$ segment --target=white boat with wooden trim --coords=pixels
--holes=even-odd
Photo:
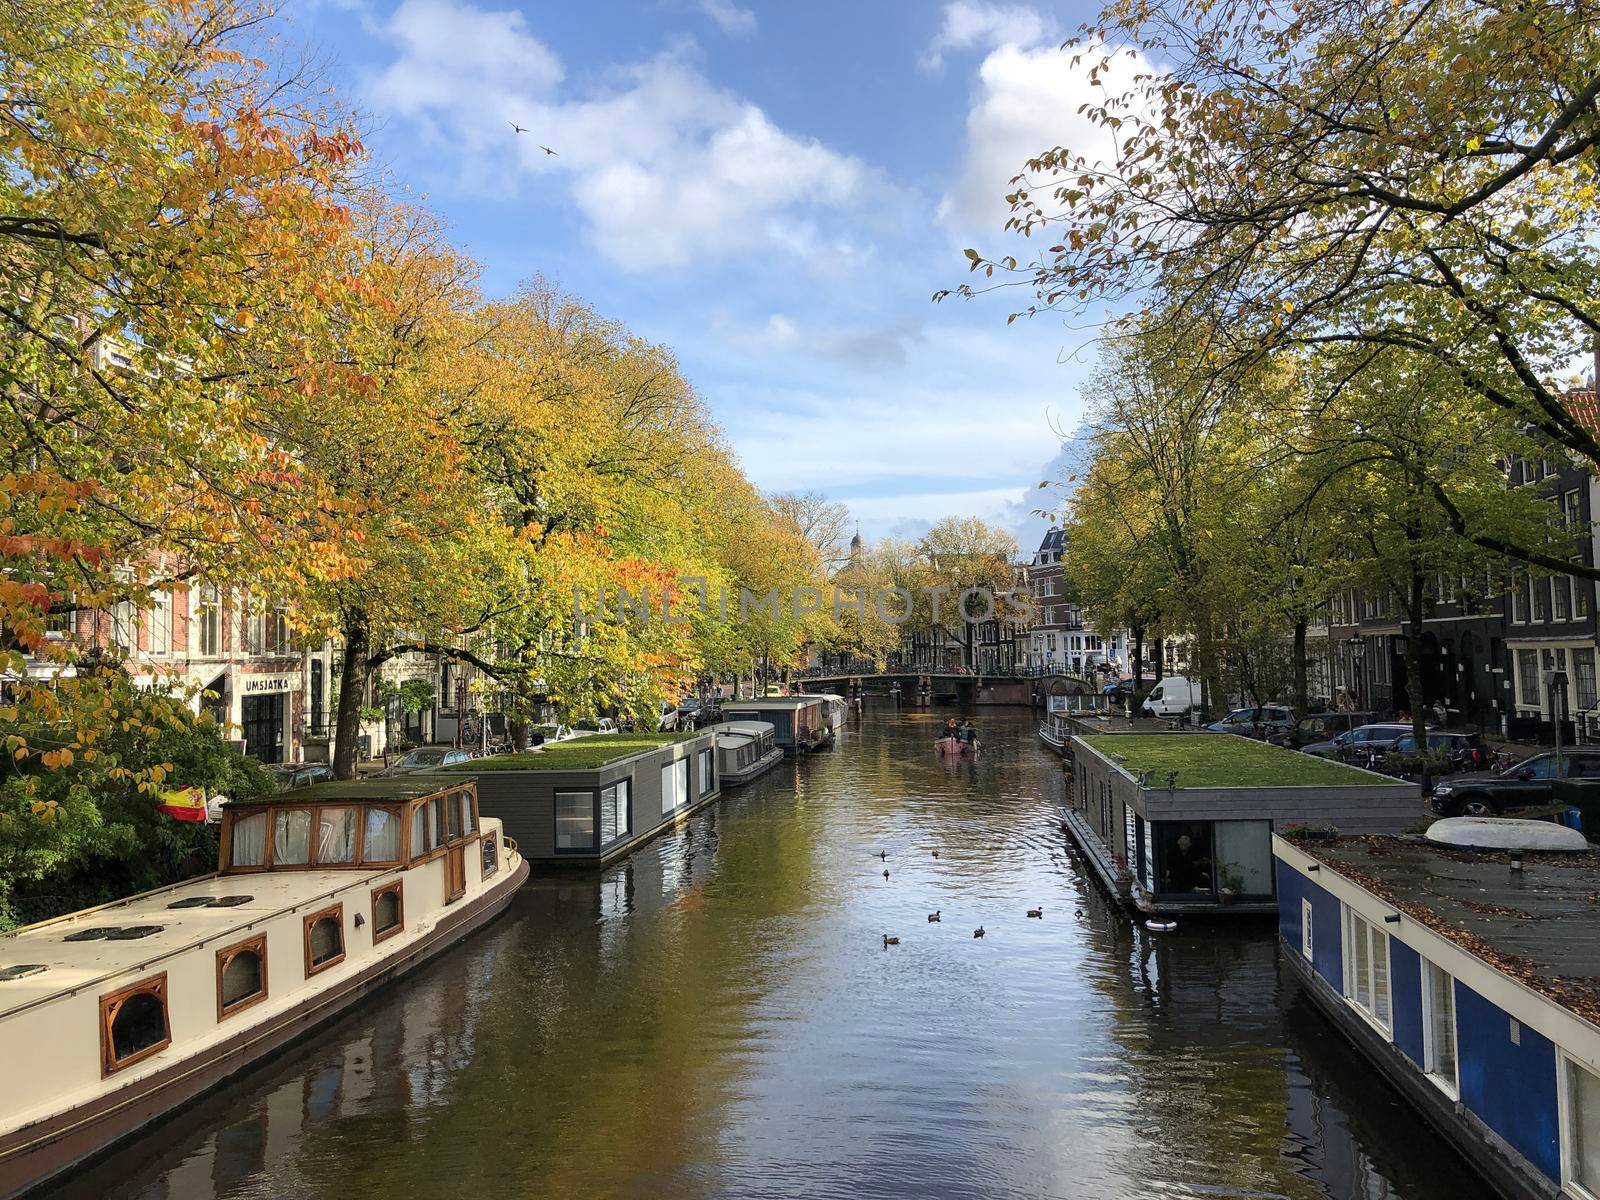
[[[716,736],[717,771],[724,787],[746,783],[776,766],[784,757],[783,749],[776,744],[776,729],[771,723],[759,721],[728,721],[709,728]]]
[[[844,696],[834,693],[812,693],[824,702],[824,722],[829,731],[836,736],[846,725],[849,714],[849,704]]]
[[[505,909],[530,869],[497,820],[479,817],[474,781],[418,776],[325,784],[224,807],[220,867],[217,873],[0,935],[0,1197],[10,1199],[66,1172],[253,1064],[474,931]]]

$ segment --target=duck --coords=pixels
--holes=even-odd
[[[932,913],[928,914],[927,919],[929,923],[936,923],[941,921],[941,910],[937,910]]]
[[[885,869],[882,873],[886,880],[890,878],[890,874],[889,870]]]
[[[880,849],[880,860],[886,860],[886,851]]]
[[[1038,908],[1027,910],[1026,916],[1029,918],[1035,918],[1042,919],[1043,913],[1042,907]]]
[[[883,934],[883,943],[885,950],[890,946],[901,944],[899,937],[893,937]]]
[[[940,856],[939,852],[936,848],[931,852],[933,858],[939,858]]]
[[[985,930],[981,925],[976,929],[974,930],[973,937],[976,938],[981,938],[985,936]]]

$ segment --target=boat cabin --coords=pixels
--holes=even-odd
[[[543,746],[529,752],[474,761],[469,768],[476,776],[482,812],[501,820],[530,860],[553,864],[594,864],[606,862],[645,842],[720,795],[720,776],[715,759],[716,736],[708,729],[696,733],[602,734]]]
[[[1291,825],[1334,827],[1346,832],[1394,834],[1416,823],[1419,809],[1415,787],[1402,781],[1227,733],[1118,733],[1072,734],[1072,800],[1065,823],[1091,865],[1118,897],[1145,913],[1276,912],[1271,834]]]
[[[408,778],[328,783],[223,807],[219,872],[0,935],[0,1061],[6,1064],[6,1087],[0,1097],[0,1197],[64,1171],[302,1034],[494,917],[508,902],[529,871],[497,820],[480,817],[473,779]]]
[[[776,744],[787,753],[792,754],[818,749],[832,740],[832,730],[828,722],[824,698],[818,696],[799,695],[793,696],[728,701],[723,706],[724,715],[730,720],[765,722],[774,726]]]
[[[774,727],[770,722],[730,721],[709,727],[716,737],[717,763],[723,787],[743,784],[772,768],[784,757],[783,750],[776,744]]]

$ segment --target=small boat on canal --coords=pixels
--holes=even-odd
[[[12,1198],[59,1177],[270,1055],[481,927],[505,909],[530,869],[497,820],[479,817],[475,781],[419,776],[330,783],[223,807],[219,870],[212,874],[0,935],[0,1054],[6,1085],[0,1099],[0,1198]]]
[[[1071,758],[1071,731],[1067,714],[1059,712],[1053,712],[1046,715],[1044,720],[1038,725],[1038,735],[1040,740],[1046,747],[1067,758]]]
[[[751,781],[777,765],[784,757],[783,749],[777,745],[775,727],[766,721],[730,721],[711,727],[716,736],[717,771],[724,787],[737,786]]]
[[[834,693],[811,693],[824,702],[824,722],[830,733],[835,736],[845,728],[849,714],[849,705],[844,696]]]

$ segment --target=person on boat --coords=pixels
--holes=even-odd
[[[951,717],[946,720],[944,731],[944,738],[959,739],[959,727],[956,718]]]
[[[975,727],[970,718],[964,718],[959,728],[958,736],[961,741],[969,745],[976,745],[976,732]]]

